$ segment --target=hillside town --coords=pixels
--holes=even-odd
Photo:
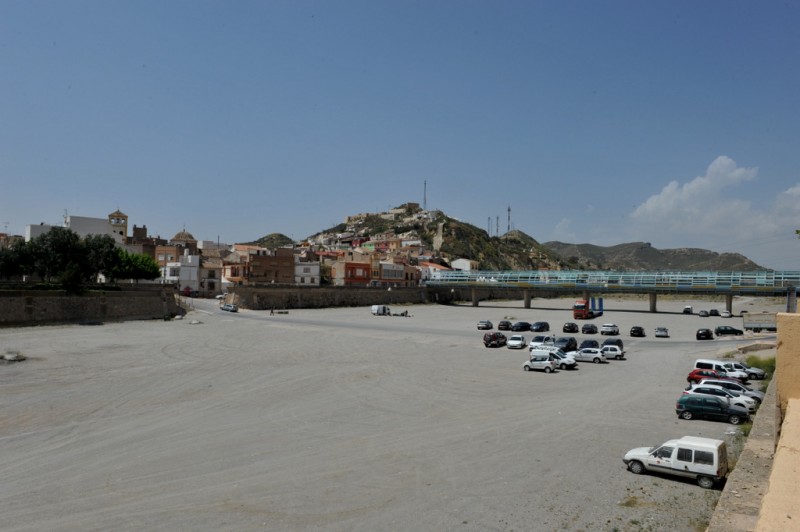
[[[175,285],[182,294],[197,297],[213,297],[226,292],[230,286],[287,286],[310,287],[325,285],[348,287],[412,287],[421,285],[437,271],[445,269],[475,270],[479,267],[477,261],[461,258],[449,260],[440,253],[442,226],[429,246],[414,229],[398,234],[390,229],[373,235],[365,223],[369,218],[387,221],[386,226],[406,227],[421,223],[433,223],[438,212],[423,210],[417,203],[409,203],[385,212],[347,216],[336,232],[321,232],[301,242],[270,248],[252,243],[229,244],[197,239],[184,228],[168,239],[150,235],[146,225],[129,227],[129,216],[117,209],[104,218],[65,215],[63,225],[83,238],[89,235],[110,235],[122,249],[152,257],[159,266],[162,275],[152,282]],[[0,247],[22,238],[28,241],[49,231],[53,226],[47,224],[27,225],[23,238],[0,233]]]

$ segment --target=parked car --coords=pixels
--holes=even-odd
[[[728,399],[730,404],[744,408],[750,413],[754,413],[758,405],[755,399],[737,393],[722,387],[713,385],[691,384],[683,392],[684,395],[698,394],[705,395],[711,395]]]
[[[578,348],[578,349],[591,348],[599,349],[600,347],[600,343],[596,340],[591,339],[587,339],[582,341]]]
[[[609,338],[605,340],[602,342],[601,347],[612,345],[619,347],[620,349],[624,349],[623,342],[620,338]]]
[[[236,304],[227,303],[220,306],[221,310],[231,312],[238,312],[238,308]]]
[[[720,316],[720,312],[716,309],[712,309],[708,311],[708,315],[711,316],[718,317]]]
[[[706,395],[683,395],[677,400],[675,409],[678,416],[683,419],[688,420],[696,418],[724,421],[737,425],[749,420],[749,414],[747,410],[743,408],[729,404],[727,400],[719,397]]]
[[[645,330],[643,327],[639,326],[633,326],[630,330],[630,336],[633,337],[645,337],[646,335]]]
[[[696,359],[694,366],[695,369],[708,369],[723,373],[728,377],[739,379],[740,381],[744,382],[748,380],[749,374],[745,372],[736,370],[725,366],[726,362],[712,359]]]
[[[698,329],[696,333],[696,339],[699,340],[712,340],[714,339],[713,332],[709,329],[705,328],[701,328],[703,329]]]
[[[730,318],[732,317],[732,313],[730,312],[731,311],[725,310],[720,313],[720,317],[725,318]]]
[[[548,347],[553,346],[554,342],[554,338],[548,335],[537,335],[532,338],[528,345],[531,350],[539,347],[548,346]]]
[[[618,346],[614,345],[604,345],[600,350],[608,360],[612,358],[618,360],[625,357],[625,353],[623,349]]]
[[[706,379],[702,379],[700,383],[702,385],[716,385],[747,396],[751,397],[761,404],[765,396],[764,392],[758,390],[754,390],[740,383],[731,380],[723,379],[708,378]]]
[[[559,349],[554,349],[545,349],[556,358],[556,363],[558,368],[564,370],[569,369],[573,369],[577,368],[577,362],[572,355],[565,352]]]
[[[723,365],[727,368],[726,369],[730,367],[733,370],[741,371],[747,373],[750,380],[759,380],[763,379],[767,377],[767,373],[763,370],[756,367],[750,366],[744,362],[734,362],[727,362]]]
[[[512,335],[507,341],[506,346],[510,349],[523,349],[526,345],[526,341],[524,335]]]
[[[482,320],[477,323],[477,329],[480,330],[489,330],[493,329],[493,324],[491,321],[487,320]]]
[[[511,331],[529,331],[530,329],[530,322],[520,321],[519,322],[515,322],[511,327]]]
[[[536,322],[531,325],[531,331],[536,332],[546,332],[550,330],[549,322],[545,322],[541,321],[540,322]]]
[[[576,361],[581,362],[591,362],[596,364],[608,362],[605,356],[600,349],[595,349],[587,348],[576,351],[569,353]]]
[[[556,367],[556,357],[552,354],[546,351],[537,351],[531,354],[531,358],[523,364],[523,369],[526,371],[531,371],[536,370],[543,371],[546,373],[551,373]]]
[[[669,336],[669,330],[665,327],[656,327],[655,332],[655,337],[658,338],[668,338]]]
[[[600,335],[619,335],[619,329],[616,324],[603,324],[600,329]]]
[[[555,339],[554,346],[560,349],[565,352],[576,351],[578,348],[577,340],[571,336],[563,336]]]
[[[685,305],[683,309],[683,314],[693,314],[693,307],[690,305]]]
[[[727,450],[725,441],[707,438],[685,436],[679,439],[670,440],[657,447],[643,447],[630,450],[623,456],[623,461],[632,473],[639,474],[649,471],[668,474],[696,479],[697,483],[703,488],[710,489],[719,481],[725,478],[728,470]]]
[[[721,379],[728,380],[736,382],[741,382],[737,379],[728,377],[723,373],[718,372],[713,370],[705,369],[693,369],[687,376],[687,382],[695,384],[700,382],[704,379],[708,378]]]
[[[497,332],[492,333],[486,333],[483,338],[483,340],[485,347],[500,347],[506,345],[507,341],[506,337],[503,333]]]
[[[584,334],[596,334],[598,331],[596,325],[589,323],[585,324],[583,324],[581,328],[581,333]]]
[[[740,336],[743,335],[743,331],[730,326],[717,326],[714,331],[717,337],[721,336],[730,335]]]
[[[709,312],[705,310],[701,310],[699,311],[698,312],[698,316],[701,317],[709,317]]]
[[[510,330],[512,325],[510,321],[506,320],[503,320],[498,323],[497,329],[500,330]]]
[[[567,333],[576,333],[580,330],[579,329],[577,324],[573,322],[568,322],[564,324],[562,328],[562,332]]]

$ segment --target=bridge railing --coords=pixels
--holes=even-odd
[[[558,270],[512,271],[470,271],[453,270],[449,271],[437,271],[426,284],[430,286],[467,285],[490,287],[497,286],[520,288],[553,288],[626,290],[635,289],[689,291],[693,290],[740,291],[786,291],[787,288],[800,286],[800,271],[750,271],[744,272],[722,271],[704,271],[690,272],[672,271],[638,272]]]

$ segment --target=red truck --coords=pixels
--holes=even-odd
[[[595,317],[599,316],[603,314],[602,310],[594,310],[591,308],[588,300],[577,300],[573,306],[573,319],[591,319]],[[602,309],[602,304],[600,308]]]

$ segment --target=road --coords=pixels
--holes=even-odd
[[[479,319],[549,321],[556,334],[570,317],[571,300],[534,300],[532,309],[522,309],[522,301],[482,302],[480,306],[408,306],[411,317],[371,317],[368,307],[297,310],[284,314],[243,310],[236,314],[219,311],[216,301],[197,300],[184,320],[0,329],[0,349],[21,350],[29,360],[0,367],[0,426],[3,530],[506,530],[686,530],[706,523],[719,492],[703,490],[691,482],[630,474],[620,460],[628,449],[686,435],[730,438],[723,423],[678,420],[673,409],[695,357],[712,358],[735,347],[737,340],[694,341],[697,327],[742,321],[680,315],[685,301],[659,301],[659,315],[645,312],[648,302],[605,300],[606,314],[593,323],[618,323],[629,358],[550,374],[522,372],[526,351],[484,348],[475,325]],[[627,333],[632,325],[645,326],[647,338],[631,339]],[[670,327],[671,339],[655,339],[655,326]],[[747,309],[763,310],[755,300]],[[692,300],[696,312],[704,303]]]

